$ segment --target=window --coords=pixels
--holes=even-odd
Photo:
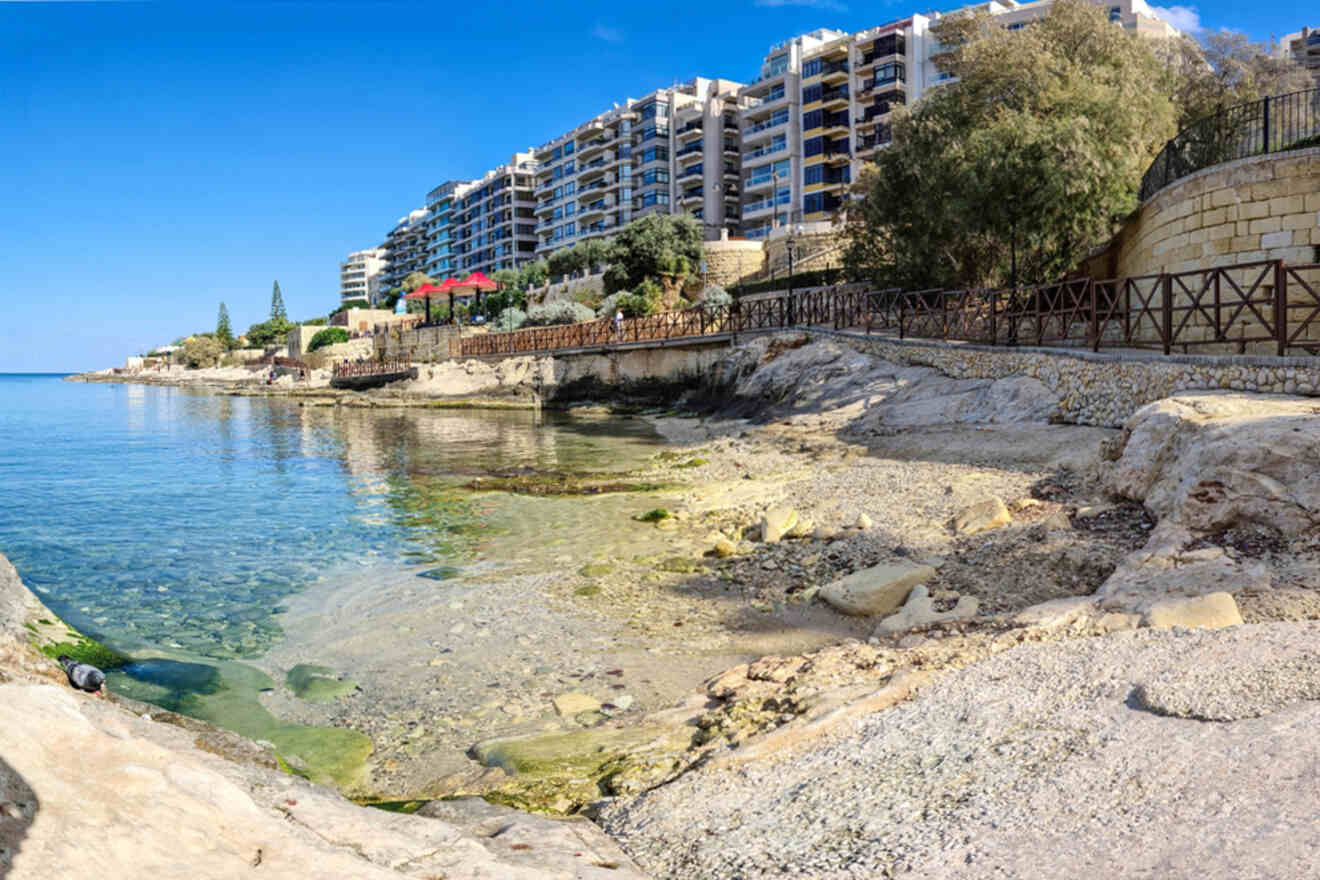
[[[818,109],[806,112],[802,117],[802,127],[805,132],[822,126],[824,117],[824,112]]]
[[[822,86],[818,84],[802,88],[802,102],[804,105],[819,101],[822,94]]]
[[[575,142],[569,141],[564,144],[563,149],[563,155],[565,156],[572,155],[575,150]]]
[[[905,67],[903,63],[899,62],[891,62],[880,66],[876,69],[873,82],[872,84],[877,86],[887,84],[892,82],[905,80]]]
[[[822,60],[818,58],[805,62],[802,67],[802,76],[804,79],[819,75],[822,68]]]
[[[774,56],[770,59],[766,76],[773,76],[785,72],[788,67],[788,54]]]
[[[564,226],[565,234],[568,237],[574,236],[576,233],[576,226],[575,222],[569,222]]]
[[[556,147],[552,152],[551,157],[551,161],[557,160],[561,158],[563,154],[563,150],[562,146],[560,147]]]
[[[565,217],[575,216],[577,208],[576,203],[570,201],[564,206],[563,215]]]
[[[667,147],[663,147],[657,146],[641,151],[641,160],[640,164],[646,164],[655,161],[668,161],[669,157],[669,151]]]
[[[670,179],[670,172],[666,169],[652,169],[641,174],[641,185],[647,185],[661,183],[668,183]]]
[[[570,196],[576,193],[577,188],[575,181],[566,182],[563,188],[563,194],[566,196]]]
[[[810,157],[819,155],[824,151],[825,145],[825,137],[815,137],[807,139],[803,142],[803,153],[805,157]]]

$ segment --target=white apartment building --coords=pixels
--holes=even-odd
[[[1310,72],[1320,86],[1320,29],[1303,27],[1300,31],[1283,37],[1279,46],[1279,55],[1285,58],[1290,57]]]
[[[847,199],[847,187],[868,161],[890,141],[889,118],[895,107],[916,102],[929,90],[953,79],[934,63],[942,48],[930,29],[941,16],[935,13],[913,16],[850,34],[825,28],[773,45],[763,60],[760,78],[740,90],[743,155],[743,234],[750,238],[764,238],[803,224],[818,224],[830,220]],[[1143,0],[1100,0],[1114,23],[1146,37],[1177,37],[1178,31],[1156,16]],[[1047,14],[1055,0],[1020,3],[1010,0],[992,0],[945,14],[954,15],[984,10],[1011,30],[1026,27]]]
[[[401,285],[405,277],[412,272],[425,270],[427,249],[426,232],[426,220],[428,213],[425,208],[420,208],[399,219],[380,247],[385,253],[386,264],[380,278],[380,288],[386,292]]]
[[[537,242],[533,182],[538,163],[530,150],[514,153],[507,162],[487,172],[479,179],[455,188],[452,199],[451,227],[454,269],[463,276],[478,271],[488,275],[500,269],[515,268],[534,260]]]
[[[656,90],[639,99],[629,99],[535,149],[538,166],[535,179],[537,255],[542,256],[584,240],[609,236],[632,220],[650,213],[691,213],[711,230],[738,223],[737,82],[696,78],[685,84]]]
[[[341,291],[341,302],[356,300],[363,300],[375,305],[380,289],[380,278],[386,264],[385,251],[381,248],[374,248],[351,253],[340,265]]]

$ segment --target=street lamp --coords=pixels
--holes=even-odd
[[[787,240],[788,264],[788,275],[787,322],[790,326],[795,323],[795,315],[793,289],[793,269],[794,251],[796,243],[796,236],[801,235],[803,231],[803,225],[799,224],[794,227],[790,227]]]

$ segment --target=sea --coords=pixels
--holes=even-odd
[[[276,617],[288,596],[367,565],[414,566],[419,574],[461,570],[509,516],[508,498],[498,512],[488,496],[462,488],[477,475],[523,470],[618,471],[640,464],[661,448],[663,441],[641,418],[569,418],[555,413],[505,410],[373,409],[303,406],[293,400],[216,394],[181,388],[68,381],[59,374],[0,374],[0,549],[49,608],[82,631],[127,654],[157,648],[221,661],[258,657],[281,636]]]

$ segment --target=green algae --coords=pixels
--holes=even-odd
[[[574,591],[574,594],[581,597],[591,597],[601,594],[601,589],[598,585],[592,584],[578,586]]]
[[[332,668],[307,664],[297,664],[287,674],[285,683],[298,698],[311,702],[329,703],[356,690],[359,686],[357,682],[346,678],[341,678]]]
[[[661,508],[655,508],[634,518],[641,522],[658,522],[669,518],[673,515],[667,509]]]
[[[159,655],[135,660],[109,673],[111,691],[216,725],[251,739],[273,744],[280,767],[286,771],[351,793],[360,783],[367,758],[374,749],[370,738],[349,728],[304,726],[279,720],[260,703],[258,694],[275,686],[273,679],[254,667],[234,661],[211,661],[198,658],[183,660]]]
[[[583,566],[578,573],[588,577],[598,577],[606,575],[614,571],[614,566],[607,563],[594,563]]]
[[[571,473],[559,471],[548,471],[535,473],[496,474],[477,477],[464,484],[464,488],[481,492],[496,491],[540,497],[591,496],[606,494],[651,492],[663,489],[664,485],[656,483],[623,479],[620,474],[582,473]]]

